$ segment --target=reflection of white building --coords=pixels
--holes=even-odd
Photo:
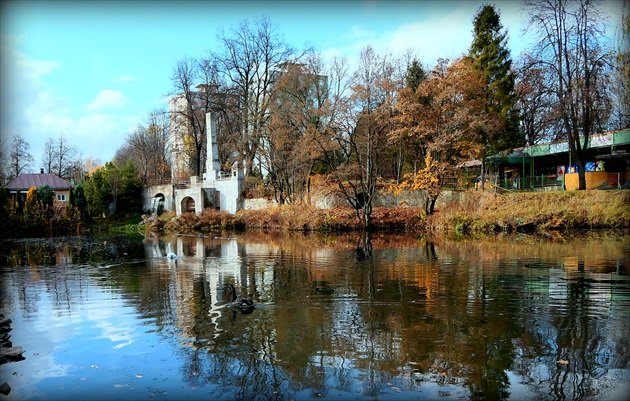
[[[146,243],[145,248],[146,255],[156,258],[156,263],[166,265],[175,277],[172,281],[175,286],[174,292],[176,303],[175,307],[180,317],[193,316],[186,311],[189,306],[188,302],[179,302],[179,300],[189,300],[195,295],[193,276],[203,276],[210,292],[205,294],[205,304],[211,321],[218,329],[219,319],[225,313],[231,313],[232,309],[226,309],[230,294],[226,294],[226,283],[232,283],[238,290],[256,287],[262,283],[252,283],[241,255],[243,245],[239,244],[236,239],[199,237],[195,236],[179,236],[175,237],[164,237],[161,244],[157,237]],[[271,270],[257,275],[257,279],[268,280],[270,284],[273,275]],[[177,255],[176,259],[170,260],[165,257],[169,245]],[[193,327],[192,322],[187,326],[186,322],[182,322],[182,327]]]

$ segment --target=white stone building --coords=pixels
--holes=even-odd
[[[206,144],[206,152],[205,173],[201,176],[188,176],[190,161],[183,150],[183,136],[180,130],[187,129],[186,123],[182,119],[182,113],[177,112],[189,107],[185,97],[180,95],[173,97],[169,103],[169,110],[171,117],[170,157],[171,161],[171,185],[147,187],[143,192],[143,202],[145,211],[156,212],[158,204],[166,211],[175,211],[177,216],[187,212],[201,213],[205,209],[210,208],[226,211],[233,214],[242,208],[242,200],[241,193],[244,182],[244,167],[239,163],[234,163],[230,171],[221,170],[218,152],[216,118],[211,112],[205,114]]]

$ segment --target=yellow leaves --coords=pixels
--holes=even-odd
[[[398,195],[404,190],[411,190],[415,191],[422,190],[426,190],[433,194],[439,191],[441,180],[447,170],[447,167],[437,161],[429,154],[425,159],[424,167],[414,173],[408,173],[403,175],[403,178],[399,184],[391,184],[388,189],[396,195]]]
[[[37,188],[35,187],[31,187],[26,194],[25,203],[27,205],[33,204],[36,200],[37,196]]]

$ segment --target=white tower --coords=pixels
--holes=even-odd
[[[171,183],[175,184],[188,178],[188,159],[184,153],[184,136],[188,127],[182,113],[187,109],[188,103],[186,99],[183,95],[173,97],[169,100],[170,128],[169,144],[170,150],[171,172]]]
[[[206,181],[212,182],[218,178],[221,169],[220,166],[218,148],[216,126],[216,119],[213,113],[206,113],[207,146],[206,169]]]

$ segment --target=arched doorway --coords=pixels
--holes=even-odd
[[[152,198],[151,207],[151,211],[152,213],[156,213],[159,215],[163,213],[164,211],[165,198],[164,194],[160,193],[158,193]]]
[[[195,211],[195,200],[191,197],[185,197],[182,201],[182,213],[192,212],[193,214]]]

